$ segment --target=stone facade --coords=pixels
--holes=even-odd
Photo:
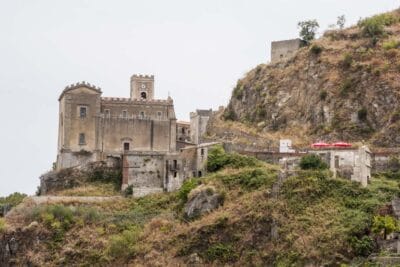
[[[274,63],[284,60],[286,60],[294,56],[297,50],[301,48],[302,42],[300,39],[291,39],[293,40],[276,41],[272,42],[271,45],[271,62]]]
[[[176,125],[177,125],[177,131],[176,129],[177,135],[177,140],[179,141],[191,143],[191,133],[190,129],[191,127],[190,122],[178,121]]]
[[[58,153],[57,164],[57,169],[73,167],[86,162],[102,160],[109,155],[120,155],[125,151],[155,151],[167,153],[176,151],[176,120],[172,98],[161,100],[154,99],[154,76],[132,75],[131,80],[131,98],[113,98],[101,97],[102,92],[96,87],[84,82],[67,87],[60,96]]]
[[[371,151],[365,146],[361,146],[360,148],[348,149],[339,149],[339,148],[323,150],[314,150],[309,153],[314,153],[319,155],[329,163],[330,169],[333,173],[335,177],[339,176],[361,183],[362,186],[366,187],[371,177]]]
[[[161,152],[136,152],[132,151],[130,152],[126,152],[123,156],[123,178],[122,189],[127,188],[130,184],[133,188],[133,196],[138,197],[143,196],[150,193],[154,193],[166,191],[173,191],[179,188],[184,180],[184,176],[182,170],[182,160],[178,153],[170,153],[166,154]]]
[[[191,112],[190,115],[190,127],[191,131],[190,134],[191,142],[195,144],[199,144],[203,142],[202,137],[206,132],[207,128],[207,125],[209,120],[212,115],[212,110],[210,109],[208,110],[196,110],[195,112]]]
[[[74,84],[65,88],[59,98],[59,125],[58,150],[56,167],[58,171],[68,168],[88,165],[93,162],[103,162],[107,164],[112,159],[122,163],[122,190],[132,186],[133,195],[138,197],[151,193],[177,190],[186,178],[205,175],[206,169],[206,161],[208,149],[212,144],[202,144],[201,136],[205,133],[208,120],[212,114],[212,110],[198,110],[191,114],[191,122],[181,122],[177,123],[172,99],[160,100],[154,98],[154,76],[142,75],[132,75],[130,83],[130,98],[118,98],[102,97],[102,92],[99,88],[85,82]]]

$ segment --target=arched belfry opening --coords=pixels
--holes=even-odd
[[[143,100],[147,99],[147,93],[145,92],[141,92],[140,97],[141,95],[141,99],[145,99]]]

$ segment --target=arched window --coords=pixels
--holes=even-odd
[[[147,99],[147,95],[146,92],[141,92],[140,96],[141,94],[141,99]]]

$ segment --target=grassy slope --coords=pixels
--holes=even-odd
[[[197,253],[204,263],[250,265],[281,264],[285,266],[291,263],[336,264],[343,262],[348,262],[362,252],[357,246],[357,241],[368,235],[372,216],[394,196],[399,193],[398,181],[381,178],[374,178],[371,186],[366,189],[348,181],[330,178],[328,173],[320,172],[305,172],[296,177],[289,178],[284,184],[279,199],[272,199],[270,192],[277,175],[276,167],[264,165],[237,169],[224,169],[201,179],[201,183],[211,185],[226,196],[224,205],[217,210],[194,221],[184,221],[182,214],[182,197],[177,193],[160,194],[137,199],[126,199],[87,206],[75,204],[42,206],[31,209],[25,216],[24,226],[26,226],[37,220],[42,241],[17,259],[22,262],[27,259],[41,266],[67,265],[115,265],[129,262],[134,265],[171,266],[187,263],[193,253]],[[271,238],[271,230],[274,219],[277,222],[279,237],[276,241]]]

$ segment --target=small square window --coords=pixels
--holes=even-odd
[[[80,107],[79,110],[79,114],[80,118],[86,118],[87,114],[87,107]]]
[[[79,136],[79,145],[85,145],[86,143],[85,138],[85,134],[84,133],[80,133]]]

